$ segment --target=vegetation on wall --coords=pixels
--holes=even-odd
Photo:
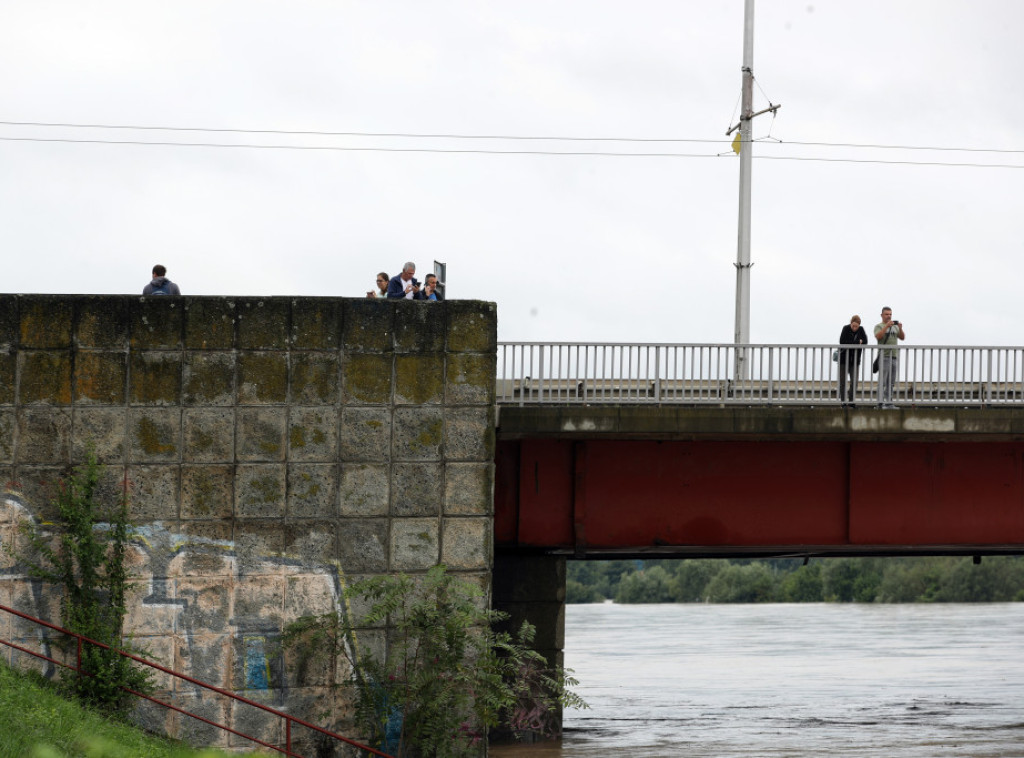
[[[30,576],[58,586],[61,592],[61,626],[104,645],[83,644],[81,655],[81,674],[64,676],[61,683],[83,702],[115,709],[130,697],[122,688],[145,691],[150,689],[148,672],[141,670],[116,651],[123,646],[123,634],[129,573],[126,558],[133,530],[129,520],[127,487],[107,493],[101,485],[102,469],[91,450],[85,462],[60,481],[54,502],[58,515],[55,523],[42,525],[25,521],[21,527],[27,539],[27,549],[15,556]],[[64,638],[54,644],[74,646],[76,640]]]
[[[613,600],[618,603],[878,602],[887,603],[922,602],[1003,602],[1024,600],[1024,557],[986,557],[977,565],[968,557],[912,557],[904,558],[834,558],[813,560],[805,565],[801,559],[745,560],[710,560],[578,561],[567,564],[567,602],[586,603]]]
[[[570,689],[576,684],[569,671],[549,665],[541,655],[529,648],[535,630],[526,623],[514,634],[493,629],[508,615],[488,609],[479,587],[448,573],[442,564],[419,576],[377,576],[350,586],[345,598],[367,608],[357,619],[343,612],[301,618],[286,629],[284,645],[297,654],[299,668],[329,666],[345,660],[352,671],[335,677],[338,687],[351,688],[356,725],[367,743],[397,757],[440,758],[477,755],[484,753],[486,729],[498,726],[542,732],[552,729],[557,720],[550,717],[564,707],[587,707]],[[379,652],[359,645],[356,635],[364,637],[387,624],[387,642]]]

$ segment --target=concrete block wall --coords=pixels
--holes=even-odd
[[[325,677],[349,675],[344,671],[294,676],[277,642],[282,626],[300,615],[336,609],[345,583],[375,574],[421,572],[440,561],[489,589],[491,585],[496,311],[494,304],[469,301],[437,303],[379,302],[361,299],[0,295],[0,542],[14,543],[18,519],[50,520],[54,484],[93,447],[104,467],[110,493],[127,478],[133,518],[141,529],[134,556],[138,588],[128,621],[131,633],[164,665],[308,718],[345,704],[332,702]],[[0,602],[58,622],[59,607],[53,593],[26,580],[13,560],[0,552]],[[168,692],[211,716],[278,741],[282,728],[249,710],[199,696],[192,687],[161,679]],[[146,708],[139,717],[205,744],[243,745],[193,721]],[[38,634],[0,615],[0,633],[48,647]],[[384,630],[365,635],[368,644],[382,644]]]

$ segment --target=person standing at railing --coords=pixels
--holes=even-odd
[[[892,319],[892,309],[884,306],[881,312],[882,322],[875,326],[874,335],[880,347],[878,359],[879,369],[879,408],[894,409],[893,400],[893,391],[898,371],[898,342],[905,339],[905,333],[901,322]]]
[[[859,349],[839,348],[839,399],[844,406],[852,406],[855,398],[857,379],[859,374],[863,350]],[[850,325],[844,325],[839,340],[839,345],[867,345],[867,335],[861,324],[861,319],[858,314],[851,317]]]

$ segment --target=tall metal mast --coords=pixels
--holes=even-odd
[[[738,238],[736,269],[736,296],[734,341],[736,345],[750,344],[750,269],[752,265],[750,259],[751,223],[752,120],[756,115],[777,110],[780,106],[776,105],[753,114],[753,47],[754,25],[754,0],[745,0],[741,111],[739,123],[728,130],[727,135],[739,128],[739,144],[740,166]],[[749,378],[750,369],[745,349],[737,348],[736,355],[735,378]]]

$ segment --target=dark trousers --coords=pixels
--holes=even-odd
[[[860,365],[856,359],[848,355],[844,355],[841,351],[839,365],[839,398],[842,403],[853,402],[855,396],[856,388]]]

